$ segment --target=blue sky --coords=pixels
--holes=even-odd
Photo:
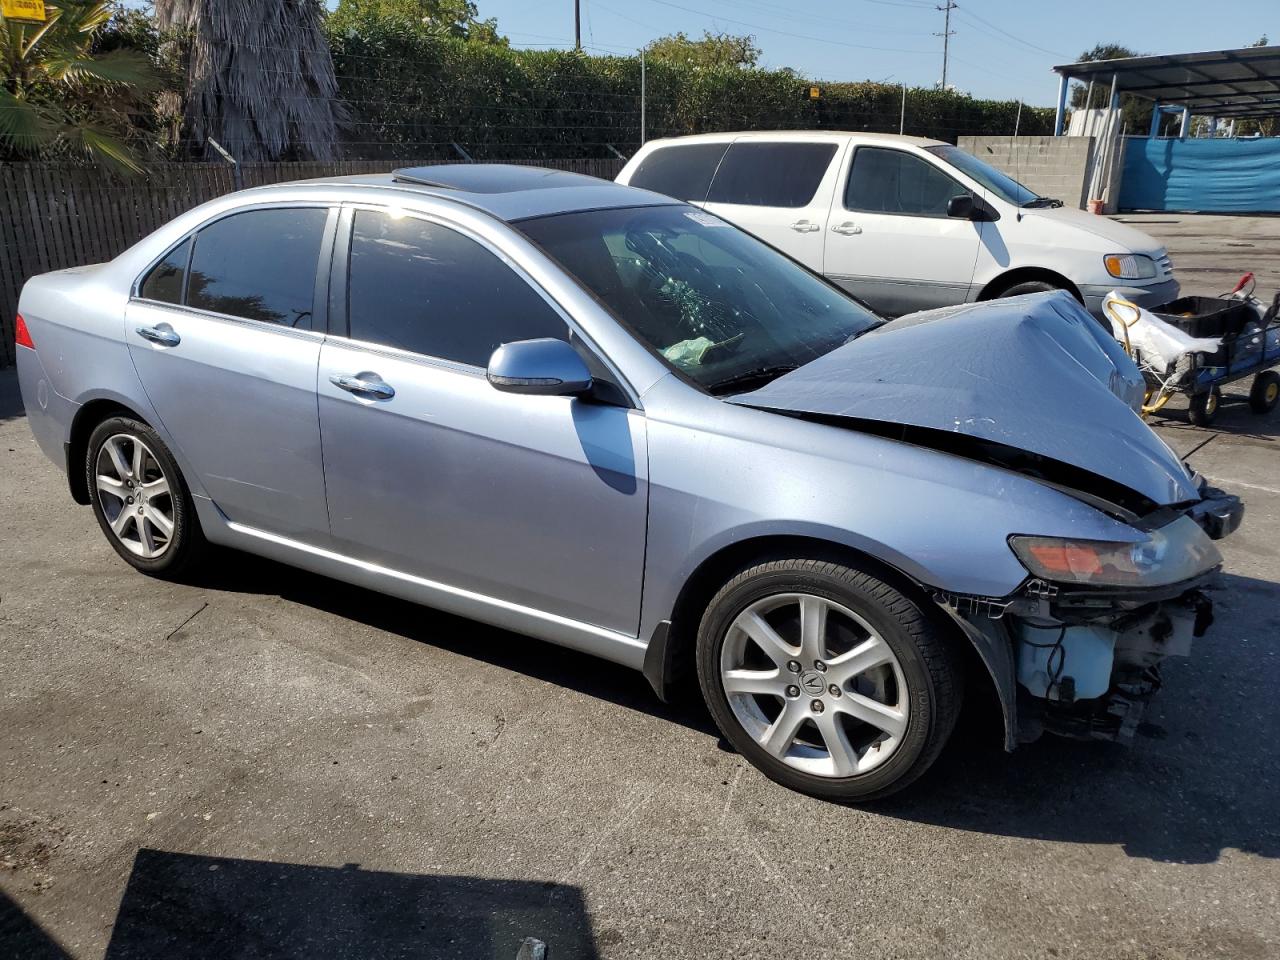
[[[941,0],[622,0],[583,0],[583,43],[604,52],[631,52],[656,37],[682,30],[696,36],[705,29],[754,34],[766,66],[792,68],[805,75],[827,80],[885,80],[923,86],[935,84],[941,73],[943,14],[937,8]],[[951,64],[947,81],[978,97],[1021,98],[1034,105],[1052,105],[1057,85],[1050,67],[1073,60],[1097,42],[1119,42],[1146,53],[1188,52],[1244,46],[1265,34],[1280,44],[1280,0],[1107,0],[1076,0],[1070,3],[1030,0],[960,0],[952,15]],[[481,17],[494,17],[515,46],[572,46],[573,0],[476,0]]]

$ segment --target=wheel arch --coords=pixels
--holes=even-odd
[[[78,467],[84,460],[90,435],[98,425],[112,416],[127,416],[152,426],[147,419],[116,397],[98,397],[84,403],[77,412],[72,422],[66,448],[66,470],[70,492],[75,503],[88,506],[91,501],[84,470]]]
[[[669,703],[691,686],[698,627],[707,604],[725,583],[745,567],[774,560],[796,558],[824,560],[856,567],[882,580],[917,602],[926,617],[945,635],[951,637],[961,655],[967,675],[980,679],[973,691],[1008,716],[1014,705],[1004,702],[1006,685],[997,678],[973,639],[933,599],[931,590],[897,567],[859,548],[809,535],[758,535],[730,543],[706,557],[684,581],[668,618],[659,623],[648,643],[643,669],[646,678],[660,698]]]
[[[1079,302],[1084,303],[1083,297],[1078,287],[1068,278],[1062,274],[1047,268],[1030,266],[1024,266],[1005,271],[987,283],[976,297],[979,302],[993,299],[1009,288],[1023,282],[1040,281],[1050,283],[1069,292]]]

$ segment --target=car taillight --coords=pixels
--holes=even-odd
[[[17,314],[15,326],[15,343],[19,346],[27,347],[34,350],[35,346],[25,322],[21,314]]]

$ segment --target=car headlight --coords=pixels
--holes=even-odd
[[[1194,520],[1184,516],[1160,529],[1150,532],[1146,540],[1133,543],[1125,543],[1026,536],[1014,536],[1009,539],[1010,546],[1023,564],[1033,575],[1047,581],[1109,587],[1155,587],[1169,585],[1193,578],[1218,566],[1223,560],[1214,543]]]
[[[1104,263],[1109,274],[1114,278],[1128,280],[1149,279],[1158,276],[1155,261],[1150,257],[1138,254],[1112,254],[1104,257]]]

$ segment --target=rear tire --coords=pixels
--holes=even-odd
[[[1258,414],[1265,414],[1271,411],[1280,399],[1280,374],[1274,371],[1263,371],[1254,378],[1250,394],[1250,403],[1254,412]]]
[[[83,468],[93,510],[102,531],[118,554],[137,570],[162,579],[176,579],[193,570],[208,551],[208,545],[199,524],[191,495],[172,455],[157,433],[148,425],[131,417],[116,416],[101,422],[90,435]]]
[[[1207,426],[1213,422],[1218,413],[1221,400],[1221,393],[1217,387],[1213,387],[1210,391],[1192,396],[1189,403],[1188,416],[1191,423],[1198,426]]]
[[[963,673],[956,649],[916,602],[890,584],[857,569],[825,561],[798,558],[762,563],[740,572],[710,602],[698,630],[697,651],[699,682],[710,712],[729,743],[769,778],[796,791],[837,802],[857,802],[883,798],[907,786],[931,766],[952,732],[962,701]]]

